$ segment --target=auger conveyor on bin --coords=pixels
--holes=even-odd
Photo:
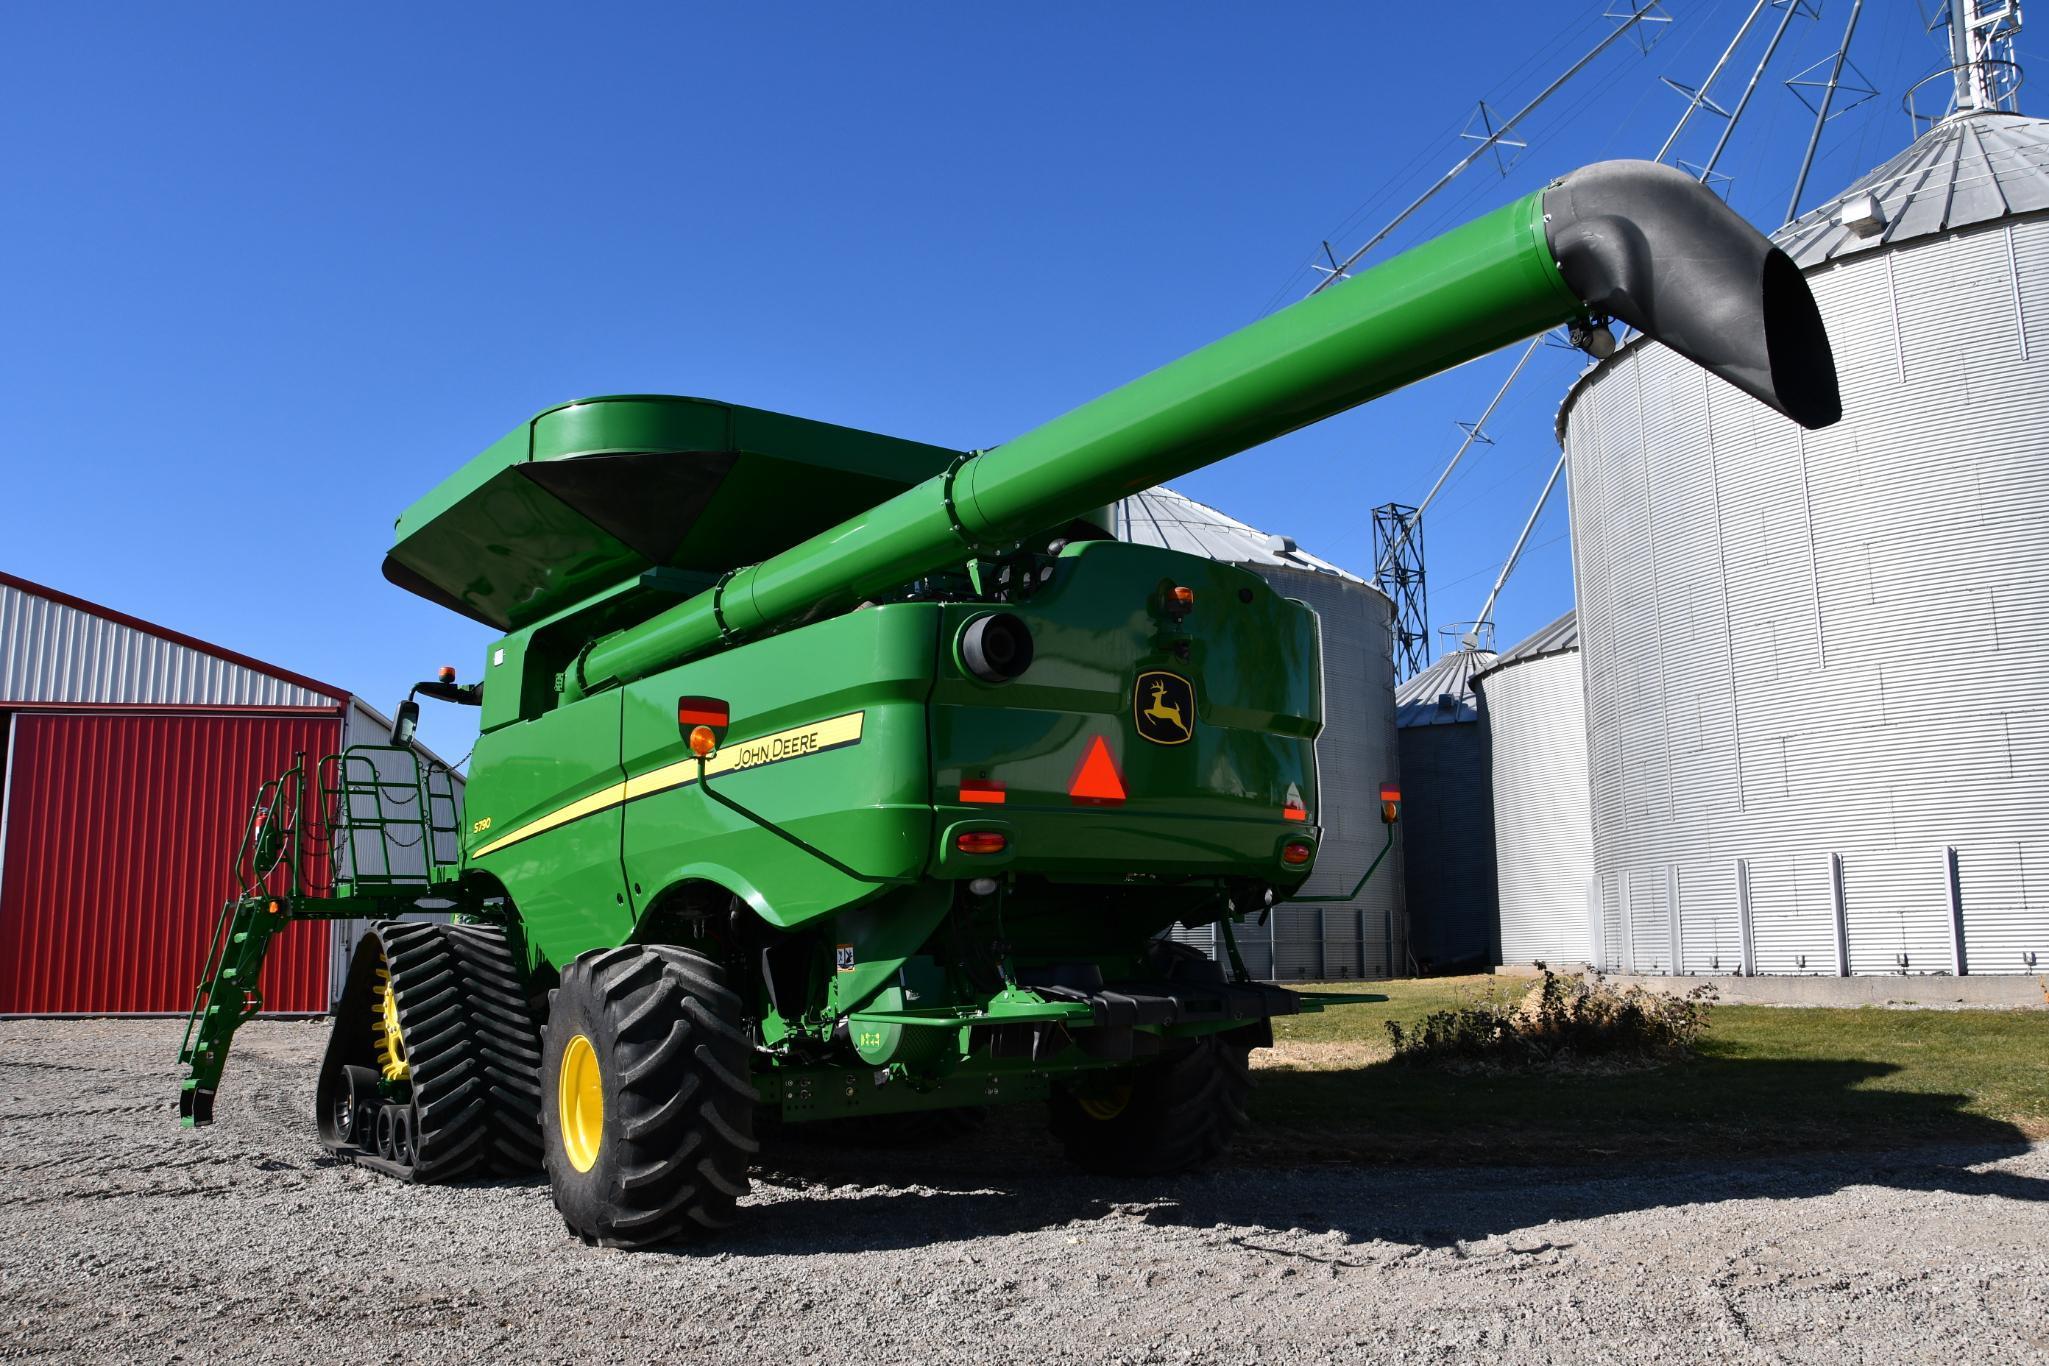
[[[401,516],[384,572],[396,584],[496,628],[478,683],[422,682],[415,693],[481,708],[454,862],[434,869],[417,910],[456,910],[457,924],[380,918],[355,954],[318,1084],[321,1139],[330,1149],[413,1181],[545,1167],[566,1225],[585,1240],[632,1247],[697,1235],[731,1221],[756,1147],[755,1119],[912,1124],[944,1133],[994,1103],[1041,1099],[1067,1154],[1091,1171],[1157,1174],[1211,1161],[1245,1119],[1248,1051],[1272,1043],[1274,1019],[1348,1000],[1252,980],[1235,929],[1303,893],[1324,838],[1315,771],[1323,671],[1318,617],[1245,568],[1108,537],[1101,507],[1554,325],[1627,323],[1805,427],[1835,421],[1839,404],[1828,338],[1799,271],[1712,194],[1676,170],[1621,161],[1593,166],[1241,330],[992,450],[960,452],[703,399],[631,394],[548,408],[469,462]],[[201,1119],[267,934],[249,939],[211,992]],[[295,894],[252,903],[249,917],[313,918],[321,898]],[[1175,927],[1206,930],[1221,962],[1173,940]],[[1390,849],[1400,802],[1381,803]]]

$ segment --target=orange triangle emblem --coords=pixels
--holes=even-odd
[[[1104,736],[1096,735],[1070,786],[1070,796],[1078,803],[1103,804],[1122,803],[1126,797],[1126,791]]]

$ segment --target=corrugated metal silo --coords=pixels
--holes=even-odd
[[[1114,508],[1114,530],[1119,539],[1196,554],[1253,569],[1281,592],[1312,607],[1322,622],[1325,727],[1316,744],[1320,811],[1324,832],[1316,868],[1304,894],[1327,895],[1348,891],[1384,845],[1387,834],[1379,819],[1378,787],[1398,777],[1394,724],[1391,603],[1370,584],[1300,549],[1285,537],[1270,536],[1163,487],[1122,500]],[[1399,842],[1373,880],[1353,901],[1313,906],[1283,906],[1263,926],[1248,925],[1239,931],[1239,946],[1252,973],[1286,979],[1332,979],[1387,976],[1403,971],[1407,946]],[[1180,933],[1184,940],[1215,951],[1211,926]]]
[[[1593,962],[1597,902],[1593,895],[1592,844],[1583,683],[1575,612],[1568,612],[1501,655],[1493,666],[1471,678],[1488,736],[1496,859],[1499,963],[1515,965]]]
[[[2049,494],[2049,123],[2012,114],[1968,111],[1938,123],[1907,150],[1777,236],[1809,278],[1828,324],[1842,381],[1844,421],[1809,434],[1655,345],[1631,344],[1578,381],[1559,417],[1568,458],[1589,738],[1594,853],[1606,964],[1653,970],[1819,973],[2029,972],[2049,968]]]
[[[1415,964],[1426,972],[1485,967],[1495,964],[1496,892],[1487,742],[1469,681],[1497,660],[1491,650],[1464,647],[1446,654],[1396,689],[1396,720],[1402,778],[1402,837],[1405,859],[1405,883]]]

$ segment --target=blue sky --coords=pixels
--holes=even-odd
[[[1602,3],[1479,0],[1456,7],[1304,4],[582,6],[560,7],[12,6],[2,22],[0,257],[10,269],[0,380],[8,426],[0,478],[0,566],[389,702],[444,660],[474,676],[488,632],[386,585],[377,570],[400,508],[535,409],[589,392],[670,391],[717,397],[954,446],[993,445],[1304,293],[1319,240],[1354,246],[1456,159],[1476,99],[1512,111],[1606,30]],[[1179,481],[1182,490],[1355,570],[1369,573],[1369,508],[1420,497],[1512,362],[1504,353]],[[1529,122],[1530,147],[1506,176],[1475,167],[1393,239],[1407,245],[1593,158],[1654,153],[1682,105],[1657,77],[1699,82],[1749,4],[1667,2],[1674,19],[1648,56],[1620,42]],[[1574,359],[1548,350],[1525,377],[1426,529],[1435,620],[1472,615],[1556,455],[1549,425]],[[1906,144],[1899,94],[1939,59],[1909,0],[1869,4],[1852,56],[1883,94],[1829,126],[1809,203]],[[1782,212],[1809,117],[1779,80],[1833,50],[1849,7],[1835,0],[1795,23],[1724,163],[1733,203],[1770,227]],[[1556,500],[1496,615],[1504,643],[1542,624],[1572,601],[1564,500]],[[468,749],[473,714],[433,709],[424,734],[453,758]],[[1715,95],[1732,102],[1764,44],[1762,26]],[[1701,119],[1679,154],[1704,157],[1720,127]]]

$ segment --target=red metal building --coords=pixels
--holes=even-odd
[[[0,572],[0,1014],[183,1013],[190,1005],[216,914],[235,889],[231,861],[257,788],[290,766],[297,751],[316,756],[337,751],[355,731],[375,728],[381,718],[340,689],[31,582]],[[290,926],[272,948],[261,984],[267,1011],[326,1011],[339,955],[336,933],[323,924]]]

